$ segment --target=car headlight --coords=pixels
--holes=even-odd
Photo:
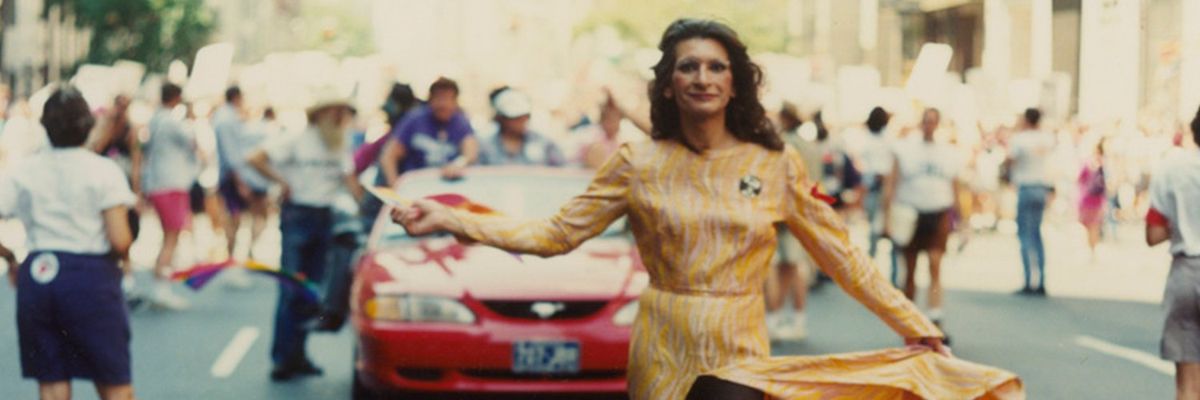
[[[612,321],[615,325],[622,326],[628,326],[632,324],[636,318],[638,311],[639,303],[636,299],[627,303],[614,314]]]
[[[435,322],[469,324],[474,323],[476,318],[473,312],[460,302],[454,299],[442,297],[417,295],[404,295],[400,296],[380,296],[369,299],[365,304],[364,309],[367,316],[372,319],[378,320],[412,322]]]

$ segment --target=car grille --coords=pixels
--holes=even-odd
[[[502,380],[540,381],[553,380],[598,380],[619,379],[625,376],[625,370],[586,370],[575,373],[551,374],[523,374],[501,369],[467,369],[460,371],[463,375],[479,379]]]
[[[511,318],[537,320],[558,320],[586,318],[598,312],[605,307],[607,301],[513,301],[489,300],[482,302],[488,309],[498,314]],[[555,312],[539,315],[538,309],[545,311],[548,305]],[[536,305],[542,303],[541,307]]]

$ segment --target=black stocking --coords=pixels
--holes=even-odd
[[[716,378],[712,376],[705,375],[697,378],[687,395],[686,400],[761,400],[765,399],[765,394],[759,390],[739,384]]]

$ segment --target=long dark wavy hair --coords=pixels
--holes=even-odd
[[[651,103],[652,138],[656,140],[675,139],[697,154],[700,150],[693,144],[688,142],[681,131],[680,112],[674,99],[666,97],[665,92],[670,87],[677,57],[676,45],[682,41],[697,38],[712,39],[718,41],[729,55],[735,96],[729,100],[726,110],[726,127],[739,141],[756,143],[770,150],[783,150],[783,144],[759,99],[759,90],[763,77],[762,69],[751,61],[746,47],[731,28],[717,21],[694,19],[680,19],[673,22],[665,31],[658,47],[663,56],[653,68],[655,77],[649,86],[649,96]]]

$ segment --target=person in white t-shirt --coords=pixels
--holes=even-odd
[[[940,327],[942,316],[942,289],[940,281],[940,268],[951,226],[951,213],[955,208],[960,191],[958,177],[961,165],[958,154],[951,145],[935,141],[935,134],[940,123],[940,111],[930,107],[924,111],[921,124],[922,139],[897,143],[893,171],[887,178],[884,191],[884,233],[890,237],[904,229],[911,229],[911,237],[903,246],[906,273],[903,291],[909,299],[915,299],[915,271],[919,253],[926,252],[929,260],[930,284],[928,289],[927,310],[929,318]],[[915,226],[892,226],[892,215],[897,207],[907,207],[917,212]]]
[[[1035,108],[1029,108],[1024,113],[1022,120],[1023,130],[1010,140],[1008,160],[1011,166],[1011,180],[1018,190],[1017,221],[1021,258],[1024,269],[1024,286],[1016,294],[1045,296],[1045,252],[1041,232],[1041,226],[1048,198],[1053,192],[1053,186],[1047,170],[1048,161],[1055,146],[1055,140],[1053,136],[1038,129],[1042,113]],[[1032,286],[1032,276],[1036,270],[1038,278],[1038,286]]]
[[[333,204],[338,195],[347,190],[358,200],[362,198],[362,189],[354,178],[354,167],[346,137],[352,113],[348,100],[334,95],[327,94],[307,110],[309,125],[303,132],[276,138],[248,156],[247,162],[265,177],[280,186],[284,203],[280,212],[281,247],[281,271],[301,274],[312,280],[319,280],[325,276],[326,256],[333,234]],[[281,283],[271,353],[274,366],[270,376],[272,380],[280,381],[308,375],[318,375],[323,372],[311,362],[306,353],[307,327],[319,311],[319,306],[297,292],[296,288]]]
[[[23,377],[38,380],[40,399],[70,399],[72,378],[93,380],[100,399],[133,399],[130,360],[130,326],[121,287],[123,273],[117,261],[125,258],[133,240],[127,211],[136,201],[124,173],[117,164],[82,147],[95,121],[83,96],[74,87],[62,86],[53,92],[46,101],[41,121],[45,127],[52,149],[27,156],[0,177],[0,218],[14,216],[20,219],[26,231],[29,254],[19,266],[12,252],[0,243],[0,258],[7,262],[9,282],[16,287],[19,353]]]
[[[891,173],[895,162],[894,145],[886,135],[886,131],[890,116],[885,109],[876,106],[870,113],[866,122],[868,133],[861,147],[858,157],[862,167],[863,185],[866,189],[863,206],[870,227],[869,232],[868,255],[874,259],[879,241],[883,236],[882,206],[885,178]],[[891,255],[891,281],[899,287],[898,274],[898,266],[899,250],[894,243]]]
[[[1150,209],[1146,219],[1146,242],[1151,246],[1167,241],[1173,258],[1164,296],[1164,307],[1167,311],[1160,346],[1161,357],[1176,364],[1177,399],[1200,399],[1200,289],[1200,238],[1200,151],[1194,147],[1165,161],[1154,175],[1149,187]],[[1195,143],[1200,145],[1200,109],[1190,125]]]
[[[157,282],[151,297],[153,302],[169,309],[182,309],[188,306],[186,299],[172,292],[169,279],[173,269],[176,252],[182,232],[192,227],[189,191],[195,181],[200,169],[194,130],[183,121],[185,114],[179,107],[182,103],[182,89],[176,85],[168,83],[161,88],[161,106],[148,121],[149,139],[143,146],[144,161],[140,181],[143,187],[143,192],[153,207],[161,223],[163,234],[162,244],[154,269]]]

